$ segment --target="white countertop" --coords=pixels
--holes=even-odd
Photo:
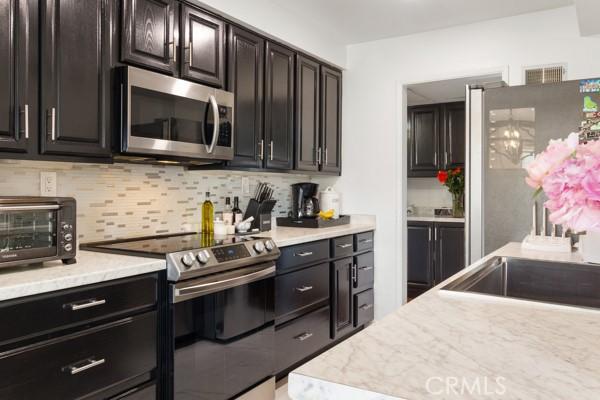
[[[16,267],[0,269],[0,301],[60,290],[75,287],[158,271],[166,268],[166,260],[136,257],[78,250],[77,257],[77,263],[64,266],[60,260],[46,263],[42,266]]]
[[[314,241],[352,234],[375,230],[376,225],[374,216],[364,215],[351,215],[350,224],[327,228],[306,228],[284,227],[275,226],[271,231],[260,233],[252,236],[259,237],[269,237],[273,239],[278,247],[283,247]]]
[[[600,392],[600,311],[475,294],[441,291],[438,286],[292,372],[289,376],[289,393],[293,400],[316,399],[404,399],[408,400],[431,399],[557,399],[598,400]],[[579,254],[554,254],[521,250],[519,244],[511,243],[489,256],[508,256],[547,260],[581,262]],[[453,385],[456,380],[471,387],[479,381],[480,390],[469,391]],[[487,257],[446,281],[443,285],[485,262]],[[493,394],[485,393],[484,384]]]
[[[413,215],[407,216],[407,221],[422,222],[441,222],[460,223],[464,223],[466,218],[458,218],[446,216],[447,217],[437,216],[433,216]]]

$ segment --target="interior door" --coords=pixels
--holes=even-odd
[[[25,0],[7,0],[0,3],[0,57],[2,61],[0,65],[0,151],[17,152],[35,152],[36,148],[38,131],[36,114],[38,109],[37,100],[37,1]]]
[[[321,69],[321,122],[322,153],[321,170],[328,172],[341,173],[341,120],[342,106],[341,102],[342,98],[342,72],[323,66]]]
[[[265,116],[266,167],[272,169],[281,169],[288,170],[293,169],[294,127],[294,73],[295,61],[294,52],[284,47],[267,41],[266,46]]]
[[[183,5],[182,10],[182,46],[184,59],[181,63],[181,71],[182,77],[219,88],[223,88],[225,84],[225,23],[194,8]]]
[[[79,1],[59,0],[46,0],[42,3],[41,18],[42,39],[41,46],[41,120],[42,129],[41,152],[45,154],[56,154],[77,155],[93,157],[106,157],[111,155],[109,121],[110,103],[109,17],[108,0]]]
[[[317,149],[319,145],[319,127],[320,117],[319,113],[320,105],[320,64],[313,60],[302,55],[298,55],[296,62],[296,154],[296,169],[306,171],[318,171],[319,167],[319,163],[317,157]]]

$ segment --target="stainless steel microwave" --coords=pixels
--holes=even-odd
[[[28,197],[0,197],[0,267],[24,265],[59,259],[68,264],[75,262],[76,250],[76,201],[72,198]]]
[[[180,159],[181,158],[207,162],[227,161],[233,159],[234,139],[234,97],[232,93],[180,79],[133,67],[119,67],[121,122],[120,154],[125,155]]]

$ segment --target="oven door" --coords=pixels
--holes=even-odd
[[[245,268],[231,272],[172,285],[174,345],[173,397],[178,400],[197,399],[216,400],[233,398],[274,375],[274,285],[275,265],[271,263]]]
[[[26,261],[40,261],[57,257],[58,252],[57,239],[59,212],[60,208],[58,204],[24,204],[20,205],[0,205],[0,266],[19,265]]]
[[[121,67],[121,104],[122,108],[121,149],[122,153],[178,157],[219,161],[233,159],[233,94],[187,81],[132,67]]]

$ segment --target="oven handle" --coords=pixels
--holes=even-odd
[[[213,282],[199,284],[182,288],[175,287],[173,302],[176,303],[180,301],[202,296],[208,294],[227,289],[251,283],[275,275],[276,269],[274,263],[270,267],[254,272],[240,276]]]
[[[57,210],[61,208],[60,205],[59,205],[53,204],[55,205],[33,205],[11,206],[6,206],[0,205],[0,211],[20,211],[43,210]]]
[[[214,124],[212,141],[210,145],[206,145],[208,154],[212,154],[215,146],[218,140],[218,137],[220,133],[220,119],[218,105],[215,96],[211,95],[209,97],[209,101],[212,107]]]

